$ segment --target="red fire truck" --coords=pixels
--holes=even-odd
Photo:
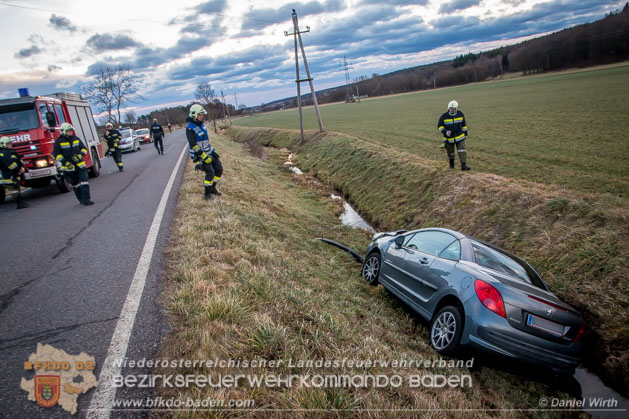
[[[25,187],[46,187],[54,179],[61,193],[68,192],[71,188],[65,177],[61,176],[53,155],[54,140],[60,136],[59,126],[66,121],[73,125],[76,134],[84,143],[89,151],[85,159],[90,177],[97,177],[100,173],[100,159],[103,153],[90,106],[80,95],[69,93],[56,93],[51,95],[33,97],[27,95],[17,98],[0,100],[0,136],[7,136],[12,139],[13,147],[23,160],[27,171],[25,175]],[[0,186],[0,203],[4,202],[5,190]]]

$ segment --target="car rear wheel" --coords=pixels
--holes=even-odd
[[[444,355],[452,353],[457,347],[460,341],[463,327],[463,317],[460,309],[455,306],[448,306],[441,309],[432,319],[430,329],[430,344],[437,352]]]
[[[364,263],[362,268],[361,275],[364,281],[369,284],[374,286],[378,284],[378,280],[380,268],[381,260],[379,252],[372,252],[367,258]]]

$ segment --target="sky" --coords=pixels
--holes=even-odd
[[[347,58],[351,79],[449,59],[470,52],[476,53],[599,19],[623,7],[625,1],[606,0],[307,0],[298,2],[278,0],[212,0],[208,1],[136,0],[0,0],[0,98],[17,97],[17,88],[28,87],[32,96],[60,92],[79,92],[103,66],[128,65],[138,79],[143,100],[129,107],[138,115],[165,107],[191,103],[194,99],[193,93],[198,83],[210,83],[217,93],[224,92],[226,103],[253,106],[296,95],[292,8],[297,14],[300,31],[309,31],[301,34],[315,89],[320,90],[345,84],[343,58]],[[300,78],[305,78],[305,71],[300,53]],[[302,85],[302,93],[309,93],[308,83]]]

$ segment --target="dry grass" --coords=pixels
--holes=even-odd
[[[313,239],[322,236],[342,242],[356,249],[364,249],[368,240],[366,233],[341,226],[338,217],[338,203],[328,198],[332,190],[311,177],[293,175],[282,166],[288,150],[269,150],[269,163],[252,156],[240,145],[219,138],[216,143],[225,167],[221,188],[225,195],[208,203],[203,200],[200,177],[187,167],[182,184],[169,254],[169,269],[164,301],[173,329],[161,350],[160,357],[174,359],[252,359],[281,360],[285,363],[277,368],[196,368],[173,371],[180,374],[342,374],[399,374],[406,379],[409,374],[470,374],[473,378],[473,388],[435,389],[411,389],[406,384],[398,388],[275,388],[263,387],[165,389],[160,395],[169,396],[254,399],[257,407],[250,411],[220,411],[223,416],[286,416],[291,417],[350,416],[389,417],[396,412],[398,416],[459,417],[462,412],[437,409],[536,408],[540,396],[560,395],[553,388],[538,381],[483,367],[448,367],[428,369],[382,367],[357,369],[289,367],[286,362],[313,359],[338,360],[440,359],[429,347],[425,324],[381,287],[374,288],[360,282],[358,265],[345,254]],[[491,415],[507,417],[529,414],[497,410]],[[469,417],[483,416],[487,411],[467,411]]]

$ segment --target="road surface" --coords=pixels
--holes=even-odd
[[[187,152],[181,165],[177,165],[186,144],[184,132],[178,131],[167,135],[164,141],[165,155],[158,155],[152,144],[144,144],[141,150],[123,155],[125,171],[120,173],[111,158],[103,159],[101,176],[89,180],[94,206],[80,206],[72,192],[60,195],[53,181],[50,187],[26,191],[23,196],[31,205],[29,209],[16,210],[13,201],[0,205],[0,386],[0,417],[67,417],[68,413],[59,406],[44,408],[27,399],[27,392],[20,388],[21,378],[32,379],[35,373],[24,370],[24,363],[37,348],[38,343],[49,344],[72,355],[83,352],[95,357],[96,365],[95,374],[99,376],[124,305],[160,201],[175,168],[173,188],[166,198],[164,208],[137,313],[134,317],[126,356],[130,359],[154,358],[161,338],[168,330],[159,302],[164,264],[163,252],[168,244],[177,195]],[[96,388],[78,397],[78,417],[84,417]],[[119,392],[116,397],[145,397],[148,390]]]

